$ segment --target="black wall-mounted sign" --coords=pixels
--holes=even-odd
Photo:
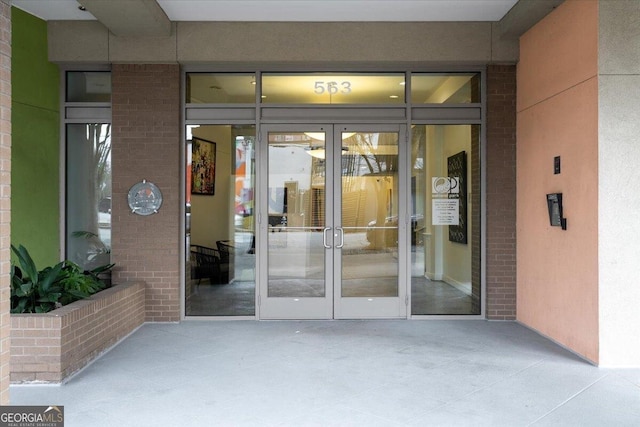
[[[459,218],[458,225],[449,225],[449,241],[458,243],[467,244],[468,240],[467,233],[467,171],[466,152],[462,151],[447,158],[448,177],[459,179],[459,185],[457,193],[450,192],[448,198],[459,198]]]
[[[567,227],[566,220],[563,216],[562,193],[553,193],[551,194],[547,194],[547,201],[550,224],[552,226],[559,226],[565,231]]]

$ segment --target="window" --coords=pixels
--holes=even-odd
[[[262,92],[261,99],[263,104],[324,104],[328,105],[337,104],[403,104],[405,100],[405,77],[404,73],[382,74],[354,74],[303,73],[299,74],[284,73],[280,74],[262,74]]]
[[[479,125],[415,125],[412,132],[411,187],[412,213],[411,217],[412,301],[412,315],[480,315],[481,286],[480,269],[480,131]]]
[[[203,103],[222,104],[230,104],[255,103],[256,79],[254,74],[189,73],[186,75],[186,102],[199,104]]]
[[[411,95],[413,104],[455,104],[480,103],[480,73],[448,73],[446,74],[413,74],[411,80]]]
[[[110,72],[95,72],[71,71],[66,73],[66,102],[111,102],[111,76]]]
[[[190,221],[186,237],[189,253],[185,294],[185,312],[187,316],[255,316],[255,211],[254,204],[256,136],[255,125],[188,125],[187,130],[186,201],[190,208]],[[203,181],[210,181],[210,186],[203,186]]]
[[[67,153],[66,157],[67,173],[66,221],[67,225],[67,257],[87,270],[110,263],[111,231],[111,172],[111,125],[107,123],[87,123],[85,124],[68,124],[66,128],[67,142]]]
[[[92,269],[110,263],[111,241],[111,203],[112,187],[110,103],[111,99],[111,73],[107,71],[68,71],[66,75],[65,98],[66,185],[65,214],[66,224],[65,228],[66,258],[76,263],[85,269]]]

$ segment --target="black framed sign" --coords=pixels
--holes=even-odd
[[[467,169],[466,152],[462,151],[447,158],[447,163],[448,177],[456,181],[458,185],[457,189],[451,189],[448,196],[450,199],[457,198],[459,202],[459,217],[457,225],[449,225],[449,241],[464,244],[468,244],[467,209]]]

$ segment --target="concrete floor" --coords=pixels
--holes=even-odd
[[[63,386],[11,386],[11,405],[64,405],[66,427],[137,426],[519,426],[640,426],[640,369],[612,370],[594,367],[546,339],[514,322],[437,320],[394,321],[286,321],[272,322],[238,321],[207,322],[187,321],[177,324],[146,324]]]

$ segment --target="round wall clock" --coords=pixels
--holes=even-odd
[[[128,203],[133,213],[140,215],[149,215],[157,213],[162,204],[162,194],[158,187],[154,184],[144,180],[136,184],[131,187],[128,193]]]

